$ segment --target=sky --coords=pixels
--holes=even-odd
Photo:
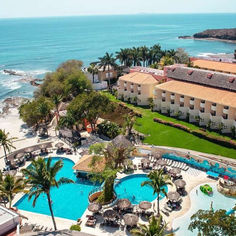
[[[88,15],[127,14],[154,13],[236,13],[236,0],[0,0],[0,18],[30,17],[64,16]]]

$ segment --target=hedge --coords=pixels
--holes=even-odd
[[[217,137],[210,134],[209,134],[202,129],[196,130],[192,130],[189,128],[183,125],[169,121],[166,121],[159,118],[154,118],[153,121],[159,123],[170,126],[176,128],[177,128],[192,134],[196,136],[207,140],[220,145],[223,146],[230,148],[236,148],[236,141],[232,140],[228,140],[223,138],[224,137]]]

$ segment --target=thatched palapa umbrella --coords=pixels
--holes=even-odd
[[[131,204],[131,202],[127,199],[120,199],[119,201],[118,199],[117,205],[119,209],[124,210],[130,208]]]
[[[160,159],[161,158],[161,154],[160,151],[159,151],[156,149],[152,149],[151,154],[155,159]]]
[[[58,142],[55,146],[55,147],[60,148],[64,146],[64,143],[60,142]]]
[[[184,188],[186,186],[186,182],[184,181],[185,180],[179,179],[175,181],[174,180],[174,184],[175,184],[177,188]]]
[[[125,214],[123,217],[125,224],[129,226],[133,226],[137,225],[139,219],[137,215],[131,214],[127,213],[129,214]]]
[[[88,206],[88,210],[94,213],[100,212],[98,211],[101,210],[102,207],[101,204],[97,203],[93,203]]]
[[[150,164],[150,160],[149,160],[145,158],[144,158],[142,159],[141,160],[141,164],[142,162],[145,166],[146,165]]]
[[[30,153],[34,151],[35,149],[35,147],[29,147],[24,150],[26,153]]]
[[[147,210],[151,208],[152,207],[152,203],[147,201],[143,201],[139,203],[139,208],[143,210]]]
[[[17,159],[19,159],[25,156],[25,153],[23,152],[21,152],[15,155],[16,160]]]
[[[108,210],[106,210],[103,215],[103,217],[108,219],[111,220],[115,219],[117,215],[117,214],[114,210],[110,209]]]
[[[171,174],[176,175],[181,173],[181,169],[177,168],[173,168],[168,172]]]
[[[114,138],[108,146],[107,149],[110,151],[114,150],[112,149],[114,148],[121,149],[125,149],[132,148],[133,146],[133,144],[123,135],[118,135],[118,136]]]
[[[168,199],[171,201],[178,201],[180,198],[180,194],[177,192],[172,192],[174,191],[170,192],[167,194]]]
[[[159,161],[158,159],[156,163],[159,165],[163,166],[167,165],[167,162],[163,159],[159,159]]]

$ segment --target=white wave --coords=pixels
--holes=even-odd
[[[208,53],[200,53],[196,56],[203,57],[208,57],[215,56],[226,55],[226,53],[212,53],[206,52]]]
[[[37,69],[39,70],[34,70],[26,71],[27,74],[34,75],[41,75],[52,71],[48,70],[42,69]]]
[[[20,83],[14,80],[0,80],[0,83],[1,87],[6,88],[11,90],[15,90],[21,88],[22,86]]]

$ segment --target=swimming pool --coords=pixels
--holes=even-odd
[[[210,208],[211,202],[213,202],[213,209],[215,210],[222,209],[229,210],[234,206],[236,202],[236,198],[234,198],[226,197],[217,191],[217,188],[216,183],[212,184],[212,183],[207,183],[212,187],[213,191],[213,195],[211,197],[204,194],[199,190],[200,185],[196,187],[190,192],[191,206],[190,210],[185,214],[181,217],[177,218],[178,219],[174,220],[173,225],[172,224],[174,230],[176,229],[175,235],[178,236],[190,236],[197,235],[197,231],[192,232],[188,230],[188,227],[190,223],[190,217],[200,209],[207,210],[211,209]]]
[[[52,188],[51,193],[53,211],[55,216],[69,219],[76,220],[82,216],[88,205],[88,195],[91,190],[98,186],[89,182],[81,182],[81,180],[77,179],[73,171],[72,167],[74,166],[74,162],[66,158],[53,157],[52,164],[61,159],[63,162],[63,167],[57,174],[56,178],[65,177],[69,178],[75,181],[75,184],[67,184],[63,185],[58,188]],[[15,205],[18,209],[43,214],[50,215],[47,199],[45,194],[41,195],[38,199],[34,208],[32,205],[33,199],[30,201],[28,201],[28,196],[26,193]]]
[[[153,195],[153,189],[149,186],[141,186],[141,183],[149,179],[146,174],[136,174],[128,176],[127,176],[121,179],[115,186],[115,191],[119,199],[124,198],[128,198],[131,202],[133,204],[138,204],[142,201],[150,201],[150,202],[156,199],[157,198],[157,194]],[[168,191],[168,187],[166,185],[165,188],[166,192]],[[161,194],[160,199],[164,198],[164,195]]]

